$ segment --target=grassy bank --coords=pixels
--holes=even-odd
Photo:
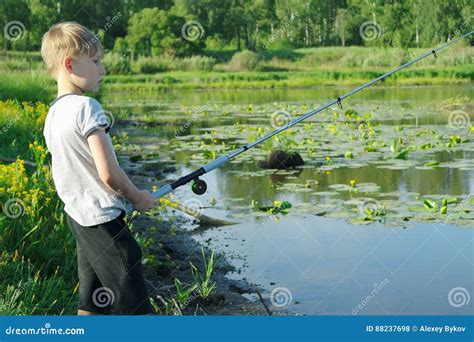
[[[75,315],[77,308],[78,285],[75,242],[68,226],[62,203],[56,193],[50,169],[50,157],[46,149],[42,131],[48,108],[43,102],[19,102],[15,100],[0,101],[0,141],[2,148],[0,156],[0,203],[2,203],[2,213],[0,217],[0,273],[2,277],[0,284],[0,315],[49,315],[64,314]],[[164,296],[164,303],[153,302],[158,313],[165,314],[173,314],[177,306],[184,308],[191,302],[190,297],[206,299],[214,289],[214,283],[211,279],[214,266],[212,254],[206,259],[203,252],[203,267],[197,268],[191,264],[189,270],[193,279],[191,283],[183,285],[178,279],[174,279],[175,289],[168,296]],[[151,270],[165,269],[156,256],[156,241],[143,235],[134,234],[143,252],[145,267]],[[159,205],[151,213],[166,211],[174,205],[167,199],[160,199]],[[124,142],[114,139],[116,144]]]
[[[380,76],[388,70],[380,69],[374,70],[324,70],[309,72],[259,72],[255,71],[237,72],[169,72],[150,75],[107,75],[100,93],[117,92],[150,92],[174,90],[229,89],[307,88],[322,86],[356,86]],[[432,68],[405,69],[389,77],[378,84],[391,86],[406,85],[434,85],[467,84],[474,81],[474,66],[459,66],[447,68]],[[16,72],[2,77],[0,85],[0,99],[16,99],[20,101],[40,101],[48,103],[55,98],[55,85],[44,72],[37,72],[34,76],[29,73]],[[101,96],[97,94],[93,97]]]
[[[370,80],[407,61],[426,52],[426,49],[414,49],[347,47],[322,48],[299,49],[292,51],[267,51],[256,53],[257,58],[252,65],[252,70],[248,69],[249,56],[245,54],[236,55],[235,51],[216,52],[208,51],[206,56],[184,59],[164,60],[158,57],[140,58],[136,61],[127,61],[133,65],[124,71],[125,74],[113,74],[118,70],[123,70],[113,65],[109,67],[102,92],[149,92],[182,89],[298,88],[321,86],[354,86]],[[429,57],[391,76],[383,82],[387,85],[421,85],[466,84],[474,81],[473,51],[471,47],[456,45],[439,53],[437,58]],[[54,83],[45,72],[38,53],[17,53],[0,54],[0,70],[2,74],[0,85],[0,100],[13,98],[22,101],[34,101],[50,102],[55,96]],[[137,74],[132,70],[150,72]]]
[[[213,72],[172,72],[153,75],[112,75],[107,77],[105,84],[104,91],[164,91],[170,89],[223,89],[256,88],[296,88],[322,86],[340,86],[357,85],[382,75],[386,70],[325,70],[309,72],[241,72],[235,73]],[[474,81],[474,66],[465,66],[463,67],[441,68],[407,69],[393,75],[380,84],[393,85],[425,85],[448,84],[465,84]]]
[[[17,72],[2,73],[0,85],[0,100],[17,99],[15,100],[22,101],[35,102],[40,101],[44,103],[48,103],[54,99],[56,90],[54,81],[43,71],[39,71],[34,73],[22,71]]]
[[[0,163],[0,200],[3,205],[3,210],[0,222],[0,264],[2,279],[0,286],[0,315],[11,315],[75,314],[77,287],[75,253],[75,244],[66,224],[61,202],[56,194],[49,168],[43,166],[47,161],[47,154],[41,136],[41,131],[48,108],[43,103],[29,104],[10,101],[0,101],[0,115],[2,158],[9,157],[17,160],[12,163]],[[35,161],[36,166],[28,165],[25,160]]]

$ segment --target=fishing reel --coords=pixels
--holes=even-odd
[[[206,182],[198,178],[194,178],[193,181],[191,188],[193,192],[197,195],[201,195],[205,193],[207,189],[207,185]]]

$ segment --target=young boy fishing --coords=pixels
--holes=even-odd
[[[52,175],[57,192],[63,203],[69,225],[76,241],[79,285],[78,315],[110,314],[113,307],[115,314],[137,315],[153,313],[143,275],[141,264],[142,252],[124,220],[125,213],[124,198],[130,201],[136,210],[143,212],[150,208],[154,201],[149,191],[136,188],[119,165],[109,135],[109,124],[100,102],[83,94],[97,92],[106,72],[102,63],[103,49],[97,37],[82,25],[72,22],[65,22],[55,25],[43,35],[41,53],[50,74],[57,83],[57,98],[52,102],[45,122],[44,133],[46,143],[52,158]]]

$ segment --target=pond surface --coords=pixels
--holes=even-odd
[[[202,196],[195,196],[188,187],[179,188],[174,194],[184,204],[201,209],[209,216],[236,221],[237,225],[192,231],[195,239],[228,256],[236,271],[227,276],[262,286],[272,303],[271,310],[284,309],[303,314],[387,314],[391,315],[444,314],[473,314],[474,288],[474,201],[471,195],[474,188],[474,121],[473,108],[474,86],[370,88],[344,101],[342,110],[336,106],[314,116],[268,143],[241,154],[225,166],[202,177],[208,183],[208,192]],[[179,92],[152,94],[108,94],[103,105],[113,113],[127,113],[127,125],[118,127],[118,133],[127,132],[129,139],[126,143],[129,149],[121,152],[123,161],[126,154],[154,155],[141,163],[161,162],[175,166],[178,171],[169,178],[175,179],[220,156],[277,128],[304,113],[350,90],[342,88],[318,88],[295,90],[254,90]],[[285,148],[300,154],[306,163],[303,167],[286,170],[266,170],[258,167],[258,162],[264,160],[272,148]],[[271,213],[264,208],[277,208],[285,201],[291,202],[292,208]]]

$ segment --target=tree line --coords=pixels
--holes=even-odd
[[[205,50],[273,50],[330,46],[353,46],[428,47],[472,30],[473,18],[473,0],[243,0],[110,0],[106,1],[74,0],[61,1],[51,0],[1,0],[0,5],[0,17],[4,27],[4,34],[0,37],[4,50],[39,51],[42,34],[53,24],[62,21],[77,21],[94,31],[103,42],[105,47],[124,54],[184,56],[201,53]]]

